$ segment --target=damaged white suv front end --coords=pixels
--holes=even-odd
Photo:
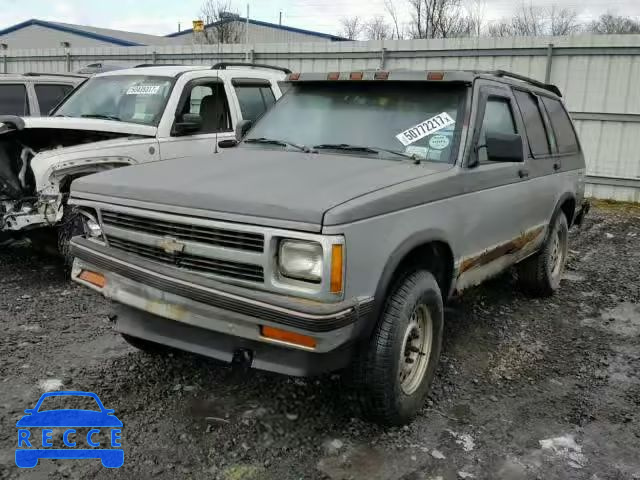
[[[43,227],[55,226],[64,218],[64,207],[71,183],[76,178],[105,170],[147,161],[157,160],[159,156],[156,134],[156,127],[96,119],[74,118],[42,118],[0,117],[0,202],[0,232],[9,233],[23,232]]]

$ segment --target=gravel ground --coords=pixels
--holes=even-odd
[[[560,292],[549,300],[529,299],[517,291],[510,273],[468,293],[448,306],[443,358],[428,405],[411,426],[386,430],[359,420],[354,405],[337,376],[303,380],[254,371],[241,373],[207,359],[181,353],[159,358],[137,352],[111,331],[108,303],[96,294],[66,281],[56,260],[17,246],[0,252],[0,478],[198,478],[239,480],[248,479],[481,479],[640,479],[640,209],[609,207],[592,212],[583,228],[572,233],[568,270]],[[15,424],[24,409],[32,407],[45,388],[94,391],[123,422],[124,468],[108,471],[96,460],[41,460],[37,468],[26,471],[15,467],[13,458],[17,434]]]

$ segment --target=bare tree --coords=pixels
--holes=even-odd
[[[487,29],[487,35],[494,37],[521,36],[571,35],[582,31],[582,26],[578,20],[578,13],[572,9],[555,7],[545,8],[523,3],[512,19],[503,19],[489,25]]]
[[[205,0],[201,7],[200,14],[202,19],[206,21],[207,26],[201,35],[196,34],[196,40],[202,43],[213,44],[224,43],[222,44],[235,43],[240,43],[245,28],[236,20],[239,16],[233,9],[233,4],[232,0]]]
[[[513,30],[511,22],[505,19],[501,19],[503,20],[496,21],[488,25],[487,30],[487,35],[490,37],[507,37],[514,36]]]
[[[478,37],[481,36],[485,28],[485,13],[486,5],[485,0],[470,0],[465,6],[468,27],[471,34],[470,36],[474,36]]]
[[[482,29],[483,10],[480,6],[480,0],[469,0],[466,5],[462,0],[408,0],[411,12],[411,22],[409,26],[409,33],[412,38],[441,38],[478,35]]]
[[[587,28],[588,32],[599,34],[629,34],[640,33],[640,21],[627,17],[616,15],[610,12],[607,12],[591,23]]]
[[[360,37],[365,27],[364,23],[361,18],[357,16],[351,17],[345,17],[340,20],[341,26],[340,35],[351,40],[358,40]]]
[[[394,0],[385,0],[385,8],[391,20],[392,26],[393,31],[391,37],[393,39],[400,39],[404,38],[404,30],[400,23],[398,14]]]
[[[533,6],[533,4],[527,5],[523,4],[519,10],[517,11],[512,20],[512,26],[513,34],[519,36],[538,36],[546,34],[546,13],[544,8]]]
[[[578,14],[575,10],[571,10],[567,8],[558,8],[554,6],[548,11],[549,15],[549,22],[550,34],[554,36],[562,36],[571,35],[577,33],[582,29],[582,25],[578,21]]]
[[[383,16],[376,16],[364,24],[364,31],[365,37],[369,40],[384,40],[391,37],[393,33],[391,28],[389,24],[388,25]]]

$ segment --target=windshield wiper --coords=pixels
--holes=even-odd
[[[121,121],[120,117],[110,115],[96,114],[85,114],[81,115],[82,118],[86,118],[103,119],[117,121]]]
[[[263,136],[259,138],[253,138],[244,140],[244,143],[267,144],[272,145],[276,145],[286,147],[291,146],[301,151],[309,153],[310,149],[306,146],[297,144],[282,140],[264,138]]]
[[[337,150],[353,152],[358,152],[374,154],[378,154],[381,152],[385,152],[404,157],[411,160],[416,160],[415,156],[402,152],[394,150],[377,147],[373,147],[361,146],[346,144],[321,144],[313,147],[314,150],[320,150],[324,149],[329,150]]]

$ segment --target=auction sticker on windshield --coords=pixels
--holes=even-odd
[[[128,95],[154,95],[158,93],[161,87],[160,85],[139,85],[137,86],[133,86],[128,89],[126,93]]]
[[[396,137],[405,147],[423,138],[456,123],[445,111],[420,123],[400,133]]]

